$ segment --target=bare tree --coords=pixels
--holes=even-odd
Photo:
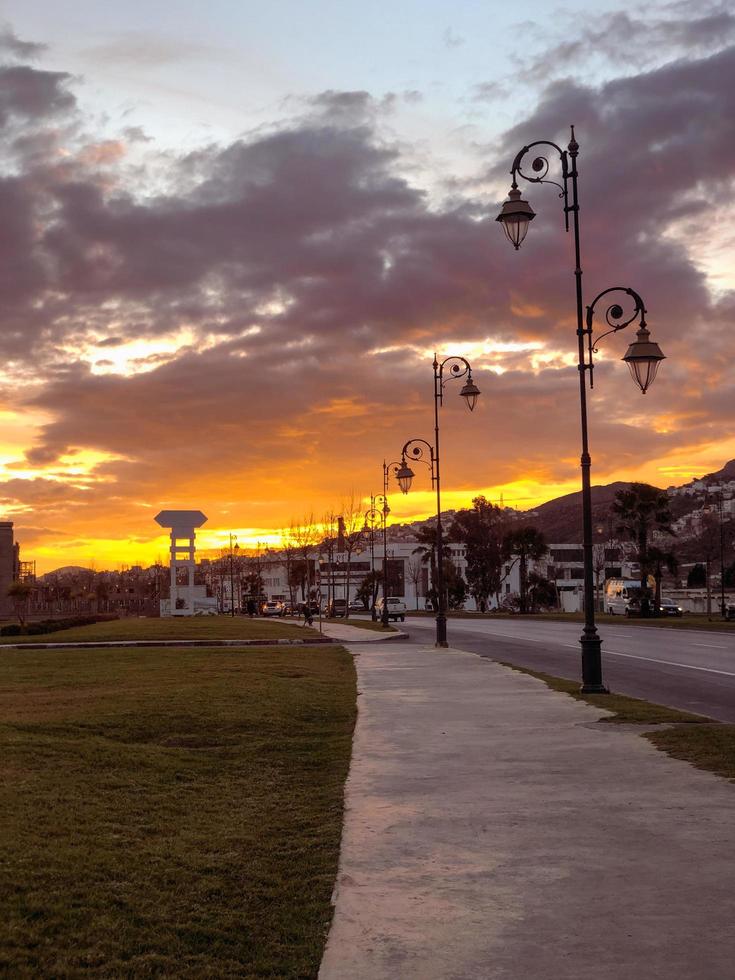
[[[289,598],[292,609],[295,603],[294,596],[294,581],[293,568],[296,557],[296,547],[289,529],[285,529],[281,531],[281,550],[283,557],[283,561],[286,571],[286,580],[289,593]]]
[[[410,558],[406,564],[406,576],[413,585],[416,599],[416,610],[419,610],[419,591],[423,576],[423,562],[415,558]]]
[[[323,516],[320,523],[321,543],[320,554],[326,558],[327,576],[326,604],[328,609],[331,607],[334,596],[334,565],[337,543],[338,516],[330,511]]]
[[[289,536],[294,545],[297,558],[303,562],[304,574],[302,580],[302,597],[304,601],[309,601],[310,595],[310,555],[318,543],[318,527],[313,512],[303,517],[301,523],[292,521],[289,530]]]
[[[344,547],[347,558],[345,617],[348,616],[349,609],[351,577],[351,564],[353,554],[359,551],[364,541],[366,533],[365,526],[365,517],[362,505],[362,496],[352,491],[349,497],[342,501],[341,512],[344,541]]]

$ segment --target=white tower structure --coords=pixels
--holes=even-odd
[[[207,517],[199,510],[166,510],[160,512],[154,519],[161,527],[171,528],[170,541],[170,587],[169,616],[189,616],[194,615],[195,529],[206,523]],[[179,584],[180,572],[185,573],[186,585]]]

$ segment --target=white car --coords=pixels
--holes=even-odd
[[[399,597],[387,597],[387,603],[388,619],[404,621],[407,608],[405,602]],[[376,613],[379,619],[383,616],[383,598],[379,597],[376,602]]]
[[[283,616],[285,611],[284,604],[281,602],[276,600],[272,600],[265,603],[262,608],[262,616]]]

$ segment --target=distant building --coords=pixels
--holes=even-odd
[[[14,616],[14,605],[7,593],[10,585],[18,576],[19,552],[14,542],[13,531],[13,522],[0,522],[0,618],[6,618]]]

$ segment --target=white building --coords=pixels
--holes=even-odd
[[[380,573],[383,566],[382,537],[376,537],[372,556],[369,546],[353,551],[348,565],[346,560],[329,562],[327,554],[314,551],[309,560],[308,590],[319,595],[324,607],[331,598],[353,600],[365,577],[373,570]],[[432,586],[430,568],[415,551],[420,542],[401,534],[402,541],[388,541],[387,554],[388,592],[404,599],[408,609],[427,609],[427,596]],[[547,555],[538,562],[528,561],[528,573],[536,572],[555,582],[560,606],[564,611],[580,611],[583,604],[583,553],[581,544],[551,544]],[[268,599],[299,602],[304,598],[300,589],[289,590],[286,564],[280,555],[274,554],[260,562],[260,573],[263,584],[263,596]],[[634,578],[638,571],[637,565],[625,559],[617,546],[595,545],[596,570],[601,592],[606,578],[623,576]],[[501,572],[500,601],[520,593],[520,563],[516,557],[504,563]],[[450,560],[466,583],[466,551],[464,543],[449,542]],[[220,606],[226,611],[230,609],[229,579],[226,574],[218,587],[224,590]],[[476,611],[476,604],[469,591],[463,609]],[[489,597],[488,608],[497,607],[497,597]],[[238,582],[234,583],[237,608],[241,605],[238,595]]]

